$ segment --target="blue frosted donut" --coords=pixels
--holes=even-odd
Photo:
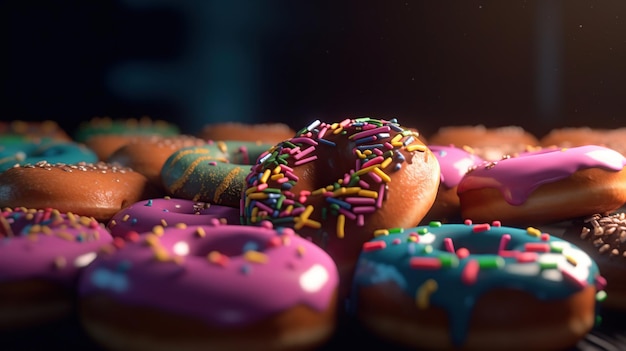
[[[523,340],[528,349],[563,349],[574,344],[593,328],[596,318],[598,301],[606,296],[603,290],[606,281],[600,276],[597,265],[587,254],[571,243],[533,228],[522,229],[500,226],[499,221],[492,224],[473,224],[469,221],[465,224],[443,224],[434,221],[429,225],[406,229],[379,230],[378,236],[365,244],[357,264],[350,302],[350,309],[366,327],[382,336],[413,347],[432,349],[507,349],[511,340]]]
[[[94,152],[82,144],[64,141],[59,141],[47,138],[41,139],[30,139],[25,137],[9,136],[0,136],[0,173],[18,164],[34,164],[41,161],[46,161],[49,163],[59,163],[72,164],[80,162],[97,162],[97,157]]]

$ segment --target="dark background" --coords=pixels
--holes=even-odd
[[[0,114],[2,121],[55,119],[72,132],[78,123],[99,115],[117,118],[148,116],[175,122],[188,134],[207,123],[228,120],[247,122],[285,122],[297,130],[317,118],[328,121],[366,115],[384,118],[397,117],[402,124],[414,126],[427,136],[446,125],[484,124],[488,126],[519,125],[540,136],[555,127],[586,126],[612,128],[626,125],[626,2],[620,0],[600,1],[553,0],[535,1],[255,1],[151,0],[69,1],[1,0],[0,5],[2,84]]]

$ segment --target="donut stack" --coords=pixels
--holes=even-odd
[[[51,330],[60,324],[73,326],[90,346],[113,350],[160,350],[239,349],[278,350],[333,348],[366,331],[373,333],[364,343],[423,349],[458,349],[477,350],[510,348],[512,339],[531,349],[567,349],[595,330],[600,307],[623,311],[623,275],[614,271],[625,263],[626,221],[618,211],[626,201],[626,161],[616,142],[590,138],[590,143],[556,140],[556,131],[542,140],[519,127],[449,126],[428,137],[394,119],[363,117],[332,121],[314,121],[296,131],[283,124],[209,124],[196,135],[181,134],[176,125],[146,117],[122,119],[102,117],[81,124],[72,139],[52,122],[14,122],[0,125],[0,331],[1,335],[39,330],[58,338]],[[569,226],[563,234],[550,231],[556,224]]]

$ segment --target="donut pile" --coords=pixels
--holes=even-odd
[[[428,137],[394,119],[350,118],[339,121],[315,121],[296,131],[283,124],[209,124],[196,135],[182,134],[176,125],[146,117],[122,119],[104,117],[84,122],[72,139],[53,122],[13,122],[0,125],[0,332],[27,330],[75,319],[82,333],[106,350],[284,350],[324,348],[348,325],[358,326],[386,343],[414,349],[485,350],[509,349],[513,340],[528,349],[568,349],[595,328],[603,308],[625,311],[626,215],[618,211],[626,202],[626,160],[616,141],[584,143],[566,137],[577,133],[555,130],[542,140],[518,127],[449,126]],[[557,222],[571,228],[561,236],[544,229]]]

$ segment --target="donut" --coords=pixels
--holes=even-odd
[[[74,297],[78,276],[81,270],[93,260],[101,247],[111,242],[112,238],[108,231],[93,218],[79,216],[69,213],[62,213],[55,209],[4,208],[0,214],[0,331],[22,330],[62,320],[72,315],[74,310]]]
[[[111,233],[113,237],[121,237],[126,238],[134,235],[170,227],[175,227],[193,225],[205,225],[210,223],[213,218],[229,224],[239,224],[239,209],[184,199],[166,197],[142,200],[127,207],[115,214],[107,224],[107,228]]]
[[[487,163],[474,169],[463,177],[456,189],[460,199],[462,217],[478,222],[489,222],[497,219],[508,225],[521,225],[532,223],[536,225],[567,220],[596,213],[608,213],[622,206],[626,201],[626,172],[624,168],[626,161],[623,155],[611,149],[594,145],[564,149],[546,149],[520,154],[520,156]]]
[[[161,172],[161,178],[167,194],[172,197],[204,202],[231,207],[239,208],[241,200],[241,195],[245,185],[245,177],[249,173],[251,166],[261,154],[269,149],[274,145],[251,142],[225,141],[218,141],[202,146],[182,148],[172,154],[163,165]]]
[[[146,116],[139,118],[123,118],[113,119],[109,117],[95,117],[80,124],[75,132],[74,139],[79,142],[84,143],[96,153],[101,161],[106,161],[112,153],[138,135],[150,135],[175,136],[180,134],[179,128],[174,124],[161,120],[154,120]]]
[[[440,173],[438,161],[429,149],[419,141],[415,132],[403,128],[396,121],[364,117],[333,123],[316,121],[299,131],[295,137],[278,144],[261,156],[246,177],[246,187],[242,199],[242,223],[252,225],[266,220],[278,225],[291,227],[326,250],[338,265],[342,282],[341,296],[345,295],[362,243],[372,238],[374,230],[395,226],[409,227],[417,225],[433,204],[439,187]]]
[[[68,164],[58,163],[52,164],[45,161],[41,161],[34,164],[25,164],[14,167],[0,173],[0,207],[55,208],[62,212],[71,212],[79,215],[93,217],[98,221],[105,222],[109,221],[113,215],[122,209],[140,200],[161,196],[160,192],[152,188],[145,177],[129,168],[101,162]]]
[[[547,134],[540,139],[540,145],[544,147],[549,147],[553,146],[562,147],[573,147],[589,145],[599,145],[611,148],[623,154],[626,154],[626,127],[611,129],[585,127],[565,127],[553,129]]]
[[[485,160],[492,161],[499,161],[503,156],[512,155],[527,151],[539,145],[539,140],[532,134],[528,132],[521,127],[517,126],[492,127],[488,128],[483,125],[477,125],[473,126],[447,126],[438,129],[436,133],[428,138],[429,145],[448,145],[452,144],[460,148],[468,147],[472,148],[474,153]]]
[[[574,221],[564,234],[563,238],[574,243],[589,254],[597,263],[608,284],[606,288],[607,297],[603,305],[604,308],[626,311],[626,281],[625,277],[626,271],[626,212],[615,212],[606,215],[596,214]]]
[[[55,121],[51,120],[35,121],[13,120],[14,121],[6,122],[0,121],[0,135],[5,136],[21,136],[33,140],[49,139],[63,141],[72,141],[72,139],[62,127]]]
[[[203,139],[210,140],[228,140],[237,141],[256,142],[266,144],[275,144],[295,136],[295,131],[287,125],[283,123],[259,123],[255,124],[251,123],[233,122],[222,122],[220,123],[213,123],[205,125],[199,133],[198,136]]]
[[[426,224],[432,221],[439,221],[445,223],[461,220],[460,201],[457,192],[457,185],[465,174],[469,171],[485,162],[483,159],[473,153],[471,149],[466,150],[452,145],[447,146],[435,145],[428,145],[429,149],[433,152],[439,163],[441,171],[441,177],[437,194],[434,204],[424,218],[422,219],[421,224]]]
[[[137,242],[128,243],[121,249],[100,256],[86,269],[79,282],[78,296],[80,309],[79,319],[89,335],[108,349],[115,350],[278,350],[313,349],[328,340],[336,327],[338,273],[334,262],[324,251],[288,228],[274,228],[268,223],[260,226],[222,225],[217,221],[215,225],[189,226],[182,228],[167,227],[162,233],[146,234]]]
[[[205,140],[188,135],[166,136],[153,135],[149,136],[139,136],[129,139],[127,143],[116,150],[108,157],[107,162],[112,163],[117,163],[123,166],[129,167],[145,176],[155,187],[162,188],[161,173],[164,164],[168,157],[176,151],[184,147],[199,146],[206,144]]]
[[[0,173],[18,164],[30,164],[42,161],[46,161],[50,163],[64,163],[71,164],[81,162],[96,162],[98,159],[96,154],[84,145],[70,141],[59,141],[51,139],[30,139],[20,136],[0,136]]]
[[[605,295],[603,288],[606,282],[599,272],[597,264],[577,246],[532,227],[525,229],[501,226],[499,222],[474,224],[468,221],[464,224],[442,224],[438,222],[408,229],[394,228],[379,232],[377,237],[364,244],[357,265],[349,307],[350,311],[364,328],[385,340],[416,349],[463,350],[502,350],[509,349],[540,350],[565,350],[586,335],[595,325],[598,308]],[[514,341],[523,343],[514,346]]]

